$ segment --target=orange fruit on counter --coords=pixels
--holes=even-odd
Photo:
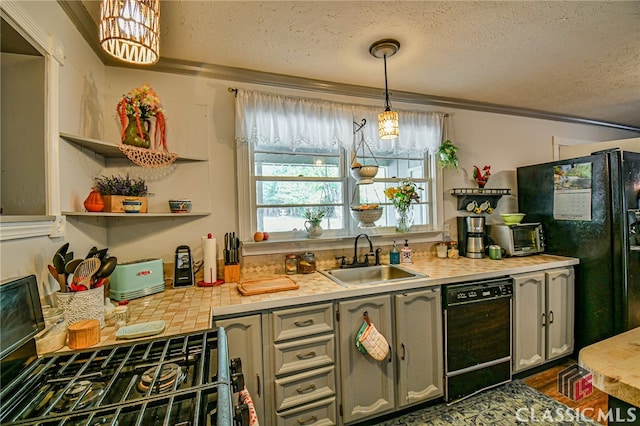
[[[254,241],[258,242],[263,241],[264,237],[264,233],[262,232],[256,232],[253,237],[254,239]]]

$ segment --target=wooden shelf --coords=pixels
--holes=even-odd
[[[451,194],[458,197],[457,210],[467,210],[466,207],[471,203],[475,202],[478,206],[487,201],[493,209],[495,209],[500,198],[505,195],[510,195],[510,189],[506,188],[499,189],[495,188],[453,188]]]
[[[63,215],[81,217],[120,217],[135,218],[158,217],[173,217],[177,218],[186,217],[202,217],[210,215],[212,213],[206,212],[175,213],[165,212],[151,213],[108,213],[100,212],[96,213],[92,212],[62,212]]]
[[[117,144],[102,141],[61,132],[59,136],[70,142],[90,150],[107,158],[128,158],[119,148]],[[207,158],[186,156],[179,155],[177,161],[207,161]]]

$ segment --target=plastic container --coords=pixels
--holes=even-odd
[[[401,250],[401,263],[406,264],[411,264],[412,262],[412,249],[410,248],[408,244],[408,240],[405,240],[405,242],[404,246]]]
[[[390,253],[390,264],[400,264],[400,252],[398,251],[396,242],[394,239],[393,243],[393,247]]]

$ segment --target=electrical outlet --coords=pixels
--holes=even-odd
[[[51,228],[49,236],[51,238],[60,237],[64,237],[66,228],[66,216],[56,216]]]
[[[446,223],[444,225],[444,232],[449,233],[450,233],[450,224]]]

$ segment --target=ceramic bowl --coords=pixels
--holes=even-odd
[[[138,213],[140,212],[142,207],[142,203],[140,200],[130,199],[124,199],[122,202],[123,210],[127,213]]]
[[[190,213],[192,206],[192,202],[187,199],[178,199],[174,200],[169,200],[169,208],[172,213]]]
[[[520,213],[509,213],[507,214],[501,214],[501,216],[505,224],[509,225],[521,223],[525,215],[526,214]]]

